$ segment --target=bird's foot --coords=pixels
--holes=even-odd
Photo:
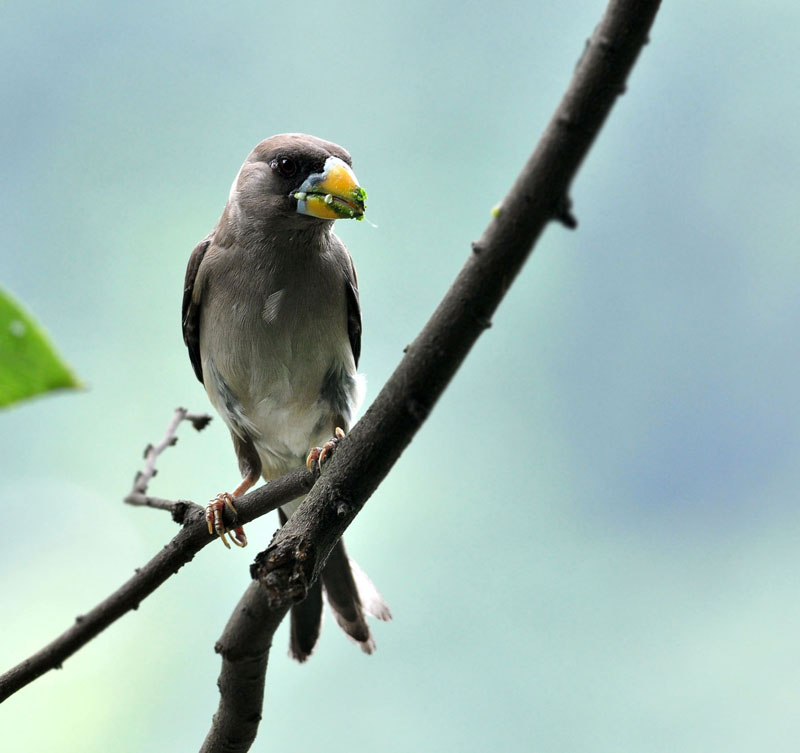
[[[239,526],[230,531],[225,529],[222,517],[222,510],[227,506],[235,517],[237,513],[233,502],[234,496],[228,492],[222,492],[206,506],[206,518],[209,534],[217,534],[227,548],[231,548],[226,535],[229,534],[231,539],[236,546],[243,547],[247,545],[247,539],[243,527]]]
[[[307,456],[306,465],[309,471],[314,472],[315,466],[318,472],[321,471],[322,465],[330,456],[333,452],[340,439],[345,436],[345,432],[337,426],[334,433],[336,435],[328,441],[321,447],[313,447]]]

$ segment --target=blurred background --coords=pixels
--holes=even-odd
[[[289,660],[285,625],[271,655],[263,724],[254,750],[388,751],[794,751],[800,738],[800,430],[799,167],[798,4],[716,1],[700,4],[666,2],[629,84],[573,186],[578,231],[550,226],[495,318],[423,429],[347,534],[348,547],[390,603],[396,619],[374,627],[379,651],[369,658],[349,644],[328,614],[316,654],[302,667]],[[6,2],[0,32],[1,282],[39,318],[89,389],[31,401],[0,413],[0,494],[6,530],[0,551],[1,669],[6,669],[49,641],[131,575],[176,533],[168,514],[123,505],[146,443],[160,439],[175,406],[211,410],[182,344],[179,313],[185,265],[192,248],[216,222],[241,162],[258,140],[282,131],[306,131],[345,145],[369,197],[369,223],[336,224],[358,265],[364,318],[362,366],[373,398],[449,285],[542,132],[604,7],[604,2],[385,3]],[[214,643],[248,581],[248,565],[278,524],[273,515],[247,527],[251,545],[244,552],[211,545],[153,596],[64,664],[0,705],[2,740],[8,751],[184,751],[199,748],[218,700]],[[177,446],[162,457],[152,494],[203,501],[239,480],[229,436],[218,419],[201,435],[184,426]]]

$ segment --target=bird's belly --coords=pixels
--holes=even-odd
[[[217,326],[201,329],[201,350],[206,388],[213,404],[233,432],[252,441],[261,459],[264,478],[273,478],[303,464],[310,448],[328,441],[340,420],[345,431],[363,396],[363,381],[357,377],[344,314],[331,316],[343,302],[333,295],[312,297],[293,295],[293,288],[280,297],[280,307],[266,311],[264,305],[245,307],[238,304],[210,309],[205,313]],[[252,290],[248,295],[269,301],[274,297]]]
[[[258,434],[252,438],[262,463],[264,478],[274,478],[294,468],[302,466],[310,449],[314,446],[322,443],[332,436],[332,413],[330,407],[318,400],[308,405],[287,404],[267,398],[258,403],[251,416]]]
[[[313,351],[314,355],[295,360],[287,350],[273,349],[266,353],[258,349],[237,368],[228,363],[219,366],[214,362],[207,363],[208,378],[206,384],[213,403],[231,430],[252,440],[261,460],[264,478],[273,478],[303,465],[310,449],[329,440],[338,424],[346,431],[364,393],[364,379],[356,374],[351,355],[349,360],[338,353],[320,348]]]

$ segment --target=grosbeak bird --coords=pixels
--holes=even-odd
[[[345,246],[332,230],[335,219],[363,217],[366,195],[352,171],[350,154],[340,146],[309,135],[292,133],[274,136],[259,143],[248,156],[235,178],[224,210],[214,229],[195,247],[187,266],[182,309],[183,335],[194,371],[230,432],[243,481],[231,492],[220,493],[206,508],[209,527],[228,547],[227,534],[240,547],[247,543],[242,527],[226,532],[220,511],[227,505],[235,512],[234,500],[262,478],[273,479],[304,464],[323,461],[337,438],[347,431],[364,395],[364,380],[357,372],[361,342],[361,315],[355,266]],[[375,647],[364,613],[389,620],[389,609],[370,581],[347,555],[342,540],[332,551],[320,578],[304,600],[291,609],[290,654],[301,662],[309,656],[318,638],[322,612],[322,587],[341,628],[369,654]],[[302,501],[302,497],[278,510],[283,525]]]

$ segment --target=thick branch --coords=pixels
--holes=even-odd
[[[173,516],[182,514],[182,529],[163,549],[120,588],[84,615],[77,617],[75,623],[59,637],[20,664],[0,676],[0,702],[50,669],[59,668],[65,660],[125,613],[138,607],[139,603],[194,557],[198,551],[218,537],[208,533],[204,509],[190,502],[178,502],[173,509]],[[304,494],[313,486],[314,476],[302,467],[237,499],[237,524],[244,524]],[[234,522],[226,517],[226,526]]]
[[[265,590],[258,582],[254,581],[248,587],[234,611],[215,649],[222,657],[222,666],[218,681],[220,704],[212,722],[212,726],[201,749],[201,753],[248,751],[255,738],[261,718],[267,663],[273,636],[289,608],[288,604],[274,609]]]
[[[568,188],[616,99],[625,90],[625,81],[646,39],[659,5],[659,0],[612,0],[581,58],[568,89],[537,146],[444,299],[363,418],[340,443],[329,466],[290,521],[278,532],[269,548],[257,557],[252,572],[266,587],[268,601],[258,598],[271,626],[277,626],[291,603],[303,597],[308,586],[317,578],[331,550],[414,436],[494,313],[547,223],[555,219],[570,227],[576,223],[569,210]],[[243,710],[236,704],[263,695],[263,683],[230,671],[232,651],[222,646],[223,668],[220,678],[221,702],[202,751],[246,751],[254,739],[259,717],[253,714],[242,728]],[[259,672],[264,669],[273,631],[249,631],[248,651],[259,658]],[[238,620],[253,621],[245,609],[234,613],[225,633],[242,628]],[[256,592],[250,587],[243,601]]]

